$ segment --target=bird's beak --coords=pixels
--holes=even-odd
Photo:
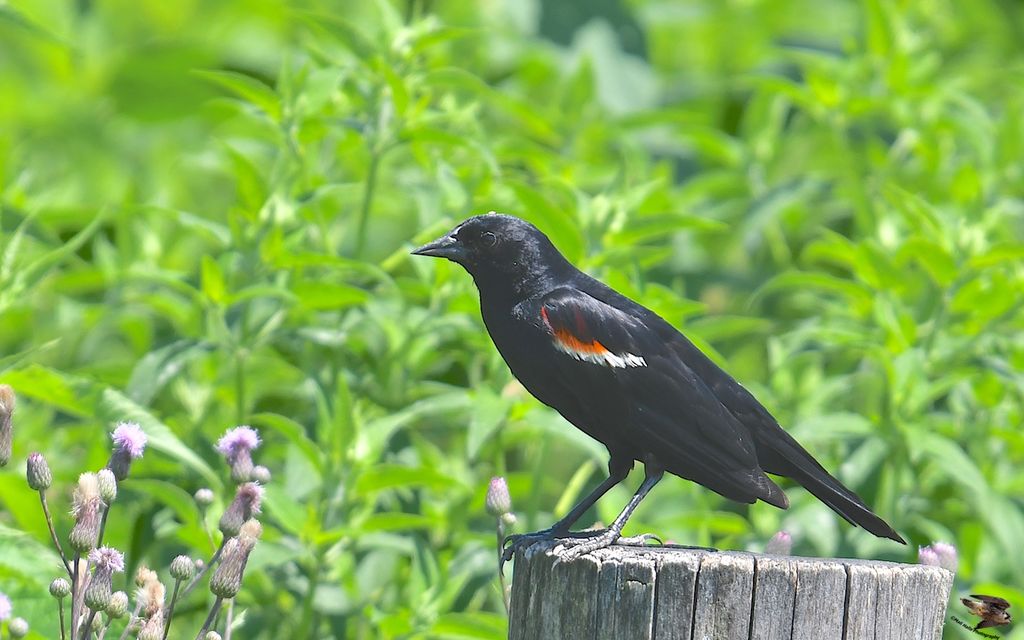
[[[463,247],[458,241],[453,234],[448,234],[434,241],[424,245],[412,251],[412,255],[418,255],[445,258],[456,262],[464,253]]]

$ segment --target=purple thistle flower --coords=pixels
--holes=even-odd
[[[102,547],[100,548],[91,550],[88,555],[89,561],[94,565],[96,570],[108,570],[112,572],[123,572],[125,567],[123,554],[118,550],[108,547]]]
[[[137,459],[142,457],[148,440],[147,436],[138,424],[130,422],[121,422],[115,428],[112,434],[113,441],[117,448],[125,452],[133,459]]]
[[[931,566],[939,566],[939,554],[930,546],[926,546],[924,547],[919,547],[918,556],[918,560],[920,564]]]
[[[261,443],[257,431],[246,425],[242,425],[229,430],[221,437],[216,446],[217,450],[225,457],[232,470],[232,479],[238,482],[245,482],[250,480],[253,469],[252,451],[259,447]]]
[[[956,547],[951,544],[943,542],[935,542],[930,546],[937,555],[939,566],[955,574],[958,568],[958,553]]]
[[[139,425],[131,422],[120,422],[112,433],[112,439],[114,443],[114,449],[107,466],[111,470],[118,481],[122,481],[127,478],[132,461],[142,457],[147,443],[147,437]]]
[[[0,622],[9,619],[13,610],[11,601],[7,595],[1,592],[0,593]]]
[[[84,596],[84,601],[86,605],[97,611],[105,609],[112,597],[112,576],[114,572],[122,572],[124,568],[124,555],[115,549],[107,547],[103,547],[89,551],[88,559],[93,566],[92,578],[88,583]]]

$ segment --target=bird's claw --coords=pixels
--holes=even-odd
[[[606,529],[593,532],[593,535],[583,538],[562,539],[552,551],[562,561],[574,560],[594,551],[606,548],[615,544],[630,546],[647,546],[647,541],[654,540],[659,544],[663,544],[662,540],[654,534],[649,533],[626,537],[620,536],[620,532],[613,529]]]
[[[568,532],[559,532],[549,528],[537,532],[522,534],[510,534],[505,537],[502,543],[502,552],[499,561],[499,571],[503,573],[503,567],[505,563],[512,559],[516,552],[537,542],[556,539],[563,535],[568,535]]]

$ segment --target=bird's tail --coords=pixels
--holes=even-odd
[[[877,536],[887,538],[906,545],[905,540],[886,522],[872,511],[860,497],[827,472],[795,439],[779,427],[771,442],[758,442],[758,458],[762,468],[769,473],[789,477],[795,480],[851,524],[858,525]]]

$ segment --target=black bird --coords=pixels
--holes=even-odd
[[[470,218],[439,239],[412,251],[417,255],[441,257],[462,265],[479,288],[482,316],[490,336],[514,375],[533,396],[557,411],[572,424],[607,447],[610,454],[609,477],[548,530],[515,537],[505,559],[520,544],[539,539],[564,538],[572,556],[614,544],[632,511],[667,471],[700,484],[731,500],[751,504],[759,499],[780,508],[788,508],[788,497],[765,473],[791,477],[853,525],[860,525],[875,535],[906,544],[893,528],[871,511],[859,497],[831,475],[745,389],[660,316],[573,267],[538,228],[516,217],[491,213]],[[626,477],[637,460],[645,465],[645,480],[609,528],[596,533],[570,534],[569,529],[601,496]]]

